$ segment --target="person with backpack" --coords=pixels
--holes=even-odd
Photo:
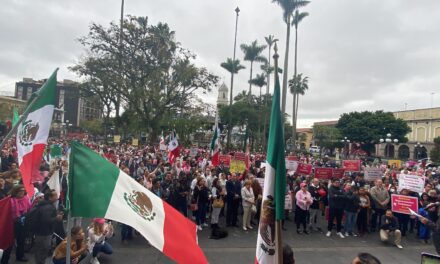
[[[16,261],[21,262],[26,262],[29,260],[25,257],[24,250],[26,234],[25,226],[23,221],[23,217],[31,208],[31,203],[29,198],[26,194],[26,191],[23,185],[17,185],[12,188],[10,193],[11,197],[11,201],[12,215],[14,223],[14,233],[16,241]]]
[[[51,248],[51,242],[52,236],[57,225],[62,221],[63,217],[63,212],[57,212],[55,205],[58,201],[58,195],[56,191],[52,189],[45,193],[44,200],[37,205],[28,220],[25,221],[31,225],[30,229],[35,235],[35,247],[34,245],[35,263],[38,264],[44,264],[48,254]]]

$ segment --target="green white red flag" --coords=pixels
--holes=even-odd
[[[211,141],[211,162],[213,166],[217,166],[219,165],[219,161],[220,143],[219,139],[220,131],[218,125],[218,112],[216,115],[214,129],[213,137]]]
[[[56,99],[57,69],[44,84],[40,89],[35,100],[33,103],[29,102],[27,108],[24,113],[25,117],[23,121],[19,123],[16,135],[16,141],[18,153],[18,157],[19,169],[22,175],[23,184],[30,198],[34,193],[32,178],[39,178],[39,169],[44,151],[46,146],[52,119]]]
[[[133,227],[140,233],[156,248],[177,263],[191,263],[200,264],[208,263],[204,254],[198,245],[196,225],[176,210],[140,184],[113,164],[98,154],[77,142],[72,142],[69,167],[69,198],[72,217],[98,217],[113,220]]]
[[[284,206],[286,187],[286,174],[284,148],[284,135],[282,117],[280,109],[280,89],[278,73],[275,73],[275,85],[270,119],[270,123],[266,165],[264,185],[260,221],[258,230],[255,263],[260,264],[276,263],[277,258],[276,245],[277,239],[275,235],[275,220],[284,220]],[[281,244],[279,248],[283,248]]]

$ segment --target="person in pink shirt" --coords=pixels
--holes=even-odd
[[[300,227],[302,223],[303,227],[303,232],[304,234],[308,234],[307,227],[306,229],[307,223],[307,217],[310,206],[313,202],[310,192],[308,192],[307,188],[307,184],[303,182],[303,183],[300,184],[300,189],[296,194],[296,203],[295,220],[297,227],[297,233],[301,235]]]
[[[27,258],[25,256],[24,247],[26,234],[25,233],[24,224],[21,218],[25,214],[29,211],[31,207],[31,203],[29,198],[26,194],[26,191],[23,185],[15,185],[10,192],[11,196],[11,201],[12,217],[14,221],[14,231],[16,242],[17,247],[16,248],[16,261],[23,262],[27,261]]]

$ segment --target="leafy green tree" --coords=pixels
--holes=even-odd
[[[433,162],[440,163],[440,137],[436,137],[435,139],[434,137],[434,142],[435,146],[434,147],[430,152],[430,158]]]
[[[318,146],[320,146],[322,152],[323,148],[324,148],[332,150],[335,148],[341,147],[344,145],[340,142],[341,136],[341,134],[339,129],[335,127],[329,126],[318,125],[314,125],[313,128],[313,135],[314,139]]]
[[[286,47],[284,59],[284,67],[283,69],[284,71],[282,89],[282,102],[281,109],[284,114],[286,109],[286,104],[288,76],[288,61],[289,57],[290,37],[290,32],[291,22],[292,16],[294,11],[301,7],[305,6],[311,1],[295,0],[272,0],[272,2],[278,4],[282,8],[283,12],[283,20],[286,24]]]
[[[149,131],[149,142],[156,142],[160,129],[160,121],[167,116],[176,116],[187,111],[197,100],[197,94],[209,92],[217,83],[218,77],[212,74],[205,68],[199,68],[193,63],[195,55],[182,47],[180,43],[176,41],[175,34],[166,23],[159,23],[155,25],[148,25],[147,17],[128,16],[123,23],[123,40],[122,47],[119,43],[121,31],[119,24],[112,22],[108,28],[94,23],[90,26],[89,34],[79,39],[80,44],[84,46],[87,52],[85,56],[71,69],[83,78],[97,81],[97,86],[120,97],[124,110],[129,110],[134,114],[132,115],[144,130]]]
[[[266,77],[264,73],[261,74],[257,74],[256,77],[250,80],[250,83],[260,88],[260,92],[259,97],[262,98],[262,87],[267,86]]]
[[[251,82],[253,75],[252,76],[253,70],[253,63],[256,62],[267,62],[267,59],[263,56],[261,54],[267,46],[265,45],[258,45],[257,40],[255,40],[249,45],[245,44],[241,44],[240,47],[244,53],[244,60],[250,62],[250,68],[249,89],[249,95],[253,94],[252,93],[252,82]]]
[[[90,120],[82,120],[80,123],[80,127],[84,129],[85,131],[94,135],[102,135],[104,131],[103,128],[103,124],[102,120],[96,119],[92,119]]]
[[[294,103],[293,101],[292,118],[292,130],[293,138],[296,138],[296,128],[298,113],[299,99],[299,95],[304,95],[306,90],[308,90],[308,77],[303,77],[301,73],[297,75],[295,74],[289,82],[289,85],[290,91],[293,95]]]
[[[407,142],[406,135],[412,130],[403,119],[397,118],[390,112],[377,111],[373,112],[365,111],[363,112],[358,112],[344,113],[340,118],[336,126],[340,131],[342,137],[346,137],[353,142],[360,143],[363,150],[370,152],[374,149],[374,144],[378,143],[380,138],[384,138],[389,133],[401,143]]]

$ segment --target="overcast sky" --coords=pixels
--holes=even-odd
[[[440,106],[440,2],[436,0],[413,1],[389,0],[313,0],[302,11],[310,12],[310,16],[304,19],[299,28],[298,71],[309,77],[309,90],[300,100],[299,127],[309,127],[316,121],[337,119],[344,112],[382,109],[388,111],[405,110],[405,102],[408,109],[431,107],[432,97],[434,106]],[[106,25],[120,17],[120,0],[2,0],[0,11],[0,91],[13,91],[15,82],[25,77],[37,79],[47,78],[56,67],[60,67],[59,79],[78,79],[67,69],[85,52],[75,39],[87,34],[90,23],[95,22]],[[229,84],[231,76],[218,65],[228,57],[232,57],[235,19],[234,9],[239,6],[240,10],[237,45],[255,40],[263,45],[265,36],[272,34],[279,38],[280,62],[284,61],[285,35],[286,27],[282,20],[281,8],[267,0],[125,0],[125,14],[149,17],[150,23],[167,22],[176,33],[177,39],[185,47],[197,54],[197,65],[206,67]],[[247,68],[236,77],[235,94],[248,88],[249,63],[242,61]],[[292,33],[289,78],[293,77],[293,61],[294,35]],[[218,92],[214,90],[206,102],[214,103]],[[291,113],[292,99],[289,94],[287,108]],[[243,54],[237,46],[237,57],[242,59]]]

